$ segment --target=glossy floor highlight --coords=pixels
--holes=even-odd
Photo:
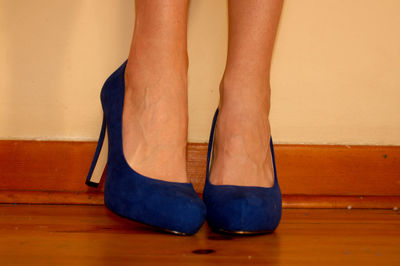
[[[103,206],[61,205],[23,205],[1,204],[0,209],[0,265],[18,265],[22,264],[37,265],[122,265],[130,264],[147,265],[245,265],[249,264],[268,265],[400,265],[400,212],[388,210],[370,210],[304,209],[284,209],[281,224],[273,234],[256,236],[232,236],[213,233],[206,223],[195,236],[180,237],[160,232],[150,227],[120,217]]]

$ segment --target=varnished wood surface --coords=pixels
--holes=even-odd
[[[362,210],[288,209],[284,210],[281,224],[274,234],[249,237],[234,237],[212,233],[206,224],[195,236],[181,237],[158,232],[144,225],[119,217],[102,206],[62,205],[19,205],[1,204],[0,209],[0,265],[216,265],[376,265],[400,265],[400,215],[399,211],[379,210]]]
[[[298,195],[315,195],[307,200],[316,199],[320,196],[385,196],[396,197],[400,196],[400,146],[341,146],[319,145],[275,145],[278,177],[283,194],[291,196],[296,194],[296,199],[300,199]],[[15,202],[27,195],[26,191],[32,191],[36,196],[36,203],[47,203],[53,197],[45,197],[59,191],[61,196],[78,195],[68,199],[72,203],[90,204],[94,202],[92,195],[98,194],[98,190],[86,187],[84,183],[95,148],[96,142],[33,141],[24,141],[2,140],[0,144],[0,202],[10,203]],[[207,144],[188,144],[188,173],[198,193],[202,191],[205,175],[206,152]],[[11,193],[22,193],[13,197]],[[6,201],[12,197],[15,201]]]
[[[282,199],[283,203],[283,208],[330,208],[345,209],[349,208],[384,209],[393,209],[400,208],[400,196],[345,196],[341,195],[337,196],[313,195],[286,195],[284,194]],[[5,203],[20,203],[43,204],[79,204],[102,205],[104,204],[104,196],[102,191],[98,190],[98,192],[71,192],[49,191],[0,191],[0,202]]]

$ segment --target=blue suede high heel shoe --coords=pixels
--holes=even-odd
[[[111,210],[119,215],[139,222],[144,223],[175,234],[188,235],[193,234],[199,230],[205,220],[206,212],[205,205],[195,191],[191,183],[168,182],[147,177],[140,174],[131,168],[128,164],[123,153],[122,134],[122,119],[125,85],[124,74],[127,61],[125,61],[106,81],[101,91],[101,100],[103,111],[103,121],[100,135],[96,150],[86,181],[86,185],[97,187],[103,173],[106,161],[107,167],[104,192],[105,205]],[[108,143],[104,140],[108,132]]]
[[[207,207],[207,221],[209,225],[213,230],[225,233],[238,234],[254,234],[271,233],[276,229],[280,222],[282,205],[281,194],[277,178],[276,172],[272,138],[270,140],[270,147],[272,155],[274,171],[274,186],[266,188],[265,187],[224,185],[215,185],[211,184],[209,177],[212,161],[214,133],[218,114],[218,108],[213,119],[208,148],[206,181],[203,193],[203,199]]]

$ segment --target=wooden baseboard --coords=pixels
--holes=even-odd
[[[278,177],[284,197],[284,207],[297,208],[303,207],[312,208],[344,208],[348,206],[355,208],[387,208],[400,207],[400,146],[358,146],[304,145],[275,145],[276,161]],[[96,142],[31,141],[1,140],[0,145],[0,203],[90,204],[103,204],[102,189],[87,188],[84,184],[85,179],[95,148]],[[204,182],[207,144],[188,144],[188,173],[197,192],[201,193]]]

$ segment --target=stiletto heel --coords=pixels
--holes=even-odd
[[[203,195],[203,199],[207,207],[207,221],[209,225],[213,230],[225,233],[234,234],[260,234],[273,232],[279,224],[281,217],[281,211],[282,205],[281,194],[277,178],[272,138],[270,138],[270,147],[272,155],[274,174],[274,185],[270,187],[242,186],[228,185],[214,185],[210,182],[209,177],[212,161],[214,133],[218,114],[218,108],[213,119],[210,136],[207,159],[206,180]]]
[[[103,113],[103,119],[99,138],[95,153],[86,180],[85,184],[89,186],[97,188],[100,182],[104,172],[107,163],[108,143],[106,125],[105,117]]]
[[[123,217],[147,224],[168,232],[181,235],[190,235],[198,231],[204,222],[206,213],[205,205],[195,191],[191,183],[168,182],[144,176],[130,167],[124,155],[122,137],[122,119],[125,89],[125,81],[124,77],[127,60],[105,81],[101,93],[101,100],[104,116],[99,140],[86,182],[87,185],[97,186],[100,181],[101,174],[105,164],[101,162],[102,157],[107,163],[104,190],[104,201],[107,208]],[[105,138],[108,132],[108,155],[106,157]]]

